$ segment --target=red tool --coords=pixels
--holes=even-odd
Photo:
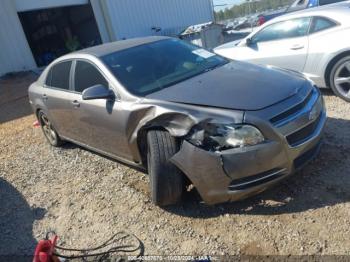
[[[36,247],[34,255],[33,262],[57,262],[61,261],[54,255],[54,252],[57,240],[57,235],[52,235],[54,236],[50,239],[52,240],[48,239],[40,240],[37,246]]]
[[[33,123],[33,127],[40,127],[40,122],[37,120]]]

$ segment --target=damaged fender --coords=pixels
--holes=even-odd
[[[243,111],[226,110],[221,108],[200,107],[192,105],[168,102],[156,100],[146,103],[131,104],[128,126],[126,128],[127,137],[135,161],[141,162],[141,154],[138,139],[140,136],[140,132],[156,128],[163,128],[169,132],[173,137],[184,137],[189,133],[193,126],[203,123],[211,122],[230,123],[239,123],[243,121]]]

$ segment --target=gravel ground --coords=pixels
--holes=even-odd
[[[191,196],[183,205],[164,210],[150,204],[147,175],[69,143],[60,149],[50,147],[38,127],[33,129],[32,124],[35,119],[28,110],[27,99],[22,97],[33,76],[25,74],[0,80],[0,121],[0,181],[0,254],[32,254],[36,242],[43,237],[48,230],[55,230],[60,237],[60,244],[72,247],[89,247],[98,245],[115,233],[122,230],[135,234],[143,241],[146,255],[168,255],[241,254],[254,255],[259,254],[278,255],[327,254],[350,255],[349,227],[350,223],[350,156],[350,105],[326,91],[323,91],[328,111],[328,118],[325,135],[325,142],[319,157],[303,170],[273,189],[244,201],[213,206],[207,206],[199,202],[195,196]],[[19,101],[10,106],[8,99]]]

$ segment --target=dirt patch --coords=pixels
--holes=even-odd
[[[35,74],[28,72],[22,72],[24,73],[19,73],[8,75],[4,77],[0,78],[0,90],[1,94],[0,99],[0,124],[9,121],[33,114],[32,113],[28,100],[28,95],[27,91],[30,84],[35,81],[37,77]]]
[[[7,112],[15,112],[0,127],[0,254],[10,254],[15,253],[32,254],[36,241],[42,238],[48,230],[53,229],[59,234],[62,245],[87,247],[98,245],[121,229],[135,234],[144,242],[146,254],[188,255],[203,254],[277,254],[281,255],[322,254],[350,254],[349,230],[350,226],[350,178],[349,174],[350,166],[350,105],[334,96],[329,91],[323,91],[328,112],[324,143],[319,157],[299,173],[270,190],[257,196],[244,201],[213,206],[203,205],[196,197],[191,197],[182,205],[164,210],[152,205],[149,200],[148,179],[147,175],[71,144],[59,149],[49,147],[40,130],[32,127],[34,115],[22,116],[14,111],[20,107],[16,104]],[[0,80],[1,90],[8,89],[13,100],[18,96],[11,93],[16,81],[22,86],[27,86],[31,80],[25,77],[21,80]],[[20,104],[26,108],[25,98]],[[3,120],[5,112],[1,110],[0,115]],[[6,102],[2,95],[2,101]]]

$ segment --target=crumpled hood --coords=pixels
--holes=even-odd
[[[190,104],[241,110],[258,110],[272,105],[286,99],[291,96],[295,95],[300,88],[308,82],[301,74],[275,68],[263,66],[259,66],[244,62],[235,61],[221,67],[179,83],[154,93],[147,95],[147,98]]]

